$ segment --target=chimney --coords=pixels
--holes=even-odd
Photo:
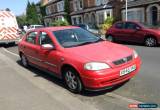
[[[48,0],[41,0],[41,5],[43,6],[47,4],[48,2]]]

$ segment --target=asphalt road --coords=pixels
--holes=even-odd
[[[44,86],[42,91],[48,91],[48,94],[53,94],[48,90],[52,87],[57,88],[64,92],[67,98],[69,94],[70,95],[80,101],[91,106],[92,107],[101,110],[108,110],[107,108],[109,108],[109,110],[126,110],[128,109],[128,104],[135,103],[137,101],[145,103],[156,103],[160,105],[160,47],[153,47],[153,48],[141,46],[131,45],[125,45],[127,46],[135,49],[139,54],[142,60],[142,64],[141,71],[132,79],[128,82],[111,90],[109,90],[98,92],[84,92],[86,93],[80,95],[76,94],[73,94],[66,90],[58,79],[51,77],[50,75],[44,74],[44,72],[38,70],[33,68],[31,68],[26,71],[30,71],[32,75],[38,76],[36,78],[40,78],[39,77],[47,82],[52,82]],[[14,62],[18,62],[19,58],[12,54],[5,51],[0,52],[2,53],[7,57]],[[18,54],[18,51],[16,46],[14,47],[6,47],[7,50],[13,53]],[[36,84],[41,87],[43,85],[41,85],[41,81],[39,81],[40,83]],[[33,78],[33,81],[38,79]]]

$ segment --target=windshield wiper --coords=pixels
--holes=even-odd
[[[80,44],[76,45],[79,46],[90,44],[95,42],[85,42]]]
[[[99,39],[96,41],[93,42],[95,43],[99,42],[104,41],[104,40],[100,38],[101,39]]]

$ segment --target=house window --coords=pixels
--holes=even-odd
[[[97,6],[101,5],[101,0],[96,0],[96,6]]]
[[[96,0],[96,6],[107,4],[108,0]]]
[[[63,11],[64,11],[64,1],[60,1],[62,2],[58,2],[57,5],[58,12]]]
[[[81,0],[79,0],[79,9],[82,9],[83,7],[83,1]]]
[[[62,16],[58,16],[57,19],[58,20],[64,21],[64,17]]]
[[[131,8],[133,9],[128,9],[128,20],[133,21],[137,21],[143,23],[144,23],[144,17],[145,19],[144,14],[144,8]],[[124,20],[126,19],[126,15],[124,14],[126,13],[124,9],[122,12],[123,21]]]
[[[83,0],[75,0],[73,3],[74,11],[82,10],[83,8]]]
[[[72,24],[77,25],[77,24],[81,24],[82,22],[82,16],[78,15],[79,16],[73,16],[72,19]]]
[[[76,18],[73,18],[73,24],[76,24]]]
[[[46,6],[46,13],[47,15],[51,14],[51,10],[49,5],[47,8]]]
[[[98,21],[97,19],[98,23],[98,24],[102,24],[103,23],[105,19],[103,18],[105,18],[104,14],[105,14],[103,10],[102,12],[98,12],[97,15]]]

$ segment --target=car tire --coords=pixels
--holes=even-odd
[[[106,35],[106,40],[111,41],[109,42],[114,42],[114,37],[111,35]]]
[[[77,71],[75,69],[71,68],[65,68],[63,72],[65,85],[69,91],[73,92],[74,93],[81,93],[83,89],[83,85],[81,80],[79,76]]]
[[[149,47],[152,47],[157,46],[157,40],[155,38],[151,37],[147,37],[144,42],[145,42],[145,45]]]
[[[28,61],[25,55],[23,54],[21,54],[21,62],[23,66],[27,68],[29,66]]]

